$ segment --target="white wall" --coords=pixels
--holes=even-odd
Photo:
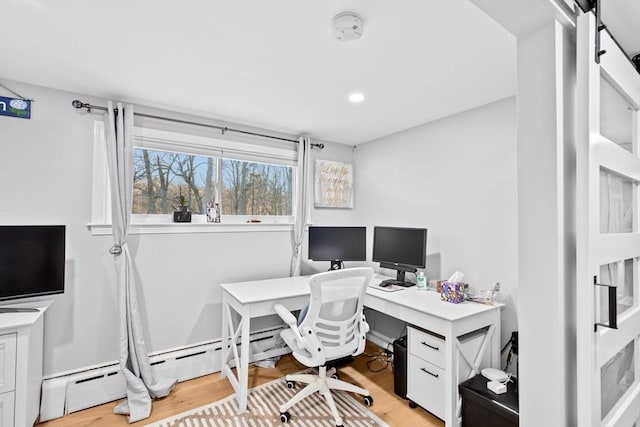
[[[78,99],[98,105],[105,105],[105,100],[2,80],[12,89],[33,99],[31,120],[0,117],[0,194],[4,195],[0,208],[0,224],[65,224],[67,228],[67,272],[65,294],[52,297],[56,301],[46,315],[44,373],[48,375],[116,360],[118,352],[116,299],[117,295],[112,256],[107,253],[112,243],[110,236],[92,236],[86,225],[91,221],[91,199],[93,144],[93,123],[100,115],[82,113],[71,107],[71,100]],[[232,233],[134,235],[129,240],[136,260],[142,309],[148,324],[148,351],[157,351],[219,338],[221,334],[221,291],[218,283],[288,275],[291,246],[291,232],[244,232]],[[313,150],[313,157],[353,162],[353,147],[326,143],[325,151]],[[341,223],[350,221],[354,211],[336,210],[313,212],[312,219],[319,223]]]
[[[502,340],[503,346],[512,330],[518,330],[514,308],[517,285],[517,200],[516,103],[513,97],[357,146],[355,154],[355,186],[357,199],[356,214],[359,221],[369,227],[368,244],[370,257],[373,225],[380,225],[424,227],[428,228],[426,274],[428,279],[440,279],[448,277],[457,270],[465,273],[465,281],[475,288],[490,289],[495,282],[500,282],[507,306],[502,310]],[[380,320],[376,318],[375,329],[394,337],[403,331],[392,325],[392,319]]]
[[[356,194],[354,194],[354,209],[318,208],[313,208],[308,220],[309,224],[317,226],[357,226],[362,225],[360,220],[356,214],[356,208],[359,202]],[[353,163],[354,147],[349,145],[341,144],[326,145],[324,150],[314,152],[314,160],[317,159]],[[312,261],[308,260],[308,243],[306,239],[303,244],[303,253],[302,274],[312,274],[329,270],[330,265],[330,261]],[[346,261],[345,267],[355,267],[367,265],[365,262]],[[312,207],[313,205],[313,188],[310,195]]]
[[[553,22],[518,38],[518,127],[519,257],[518,274],[521,298],[517,308],[520,321],[519,366],[520,425],[526,427],[544,425],[564,426],[576,424],[576,404],[575,289],[575,224],[576,220],[575,201],[576,174],[575,153],[575,41],[569,31],[565,30],[559,22]],[[549,378],[553,378],[553,387],[549,387]]]
[[[354,154],[352,146],[327,143],[324,151],[313,150],[313,158],[355,163],[355,209],[312,209],[310,221],[318,225],[412,225],[428,227],[428,278],[442,278],[457,270],[464,271],[471,286],[487,288],[500,280],[509,305],[503,312],[503,336],[516,328],[513,301],[516,277],[515,156],[515,101],[509,99],[359,146]],[[94,114],[83,114],[70,107],[75,98],[105,106],[105,100],[7,81],[18,92],[34,98],[32,120],[0,117],[0,190],[8,202],[0,203],[1,224],[67,224],[67,266],[66,293],[52,298],[56,301],[46,316],[44,373],[48,375],[117,360],[117,319],[115,304],[117,297],[112,261],[110,236],[92,236],[87,227],[91,217],[91,187]],[[157,351],[219,338],[221,293],[218,283],[288,275],[291,248],[289,232],[225,233],[142,235],[131,236],[131,246],[136,259],[143,312],[148,322],[149,351]],[[327,270],[328,264],[303,261],[303,273]],[[370,227],[368,257],[371,253],[372,232]]]

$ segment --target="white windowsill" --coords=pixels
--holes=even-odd
[[[143,223],[131,224],[129,234],[175,234],[198,233],[252,232],[284,232],[293,230],[293,224],[273,223],[193,223]],[[112,235],[112,228],[111,224],[99,224],[93,223],[88,225],[92,235]]]

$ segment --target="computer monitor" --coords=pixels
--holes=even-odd
[[[330,271],[342,268],[344,261],[366,261],[366,227],[320,226],[310,226],[308,238],[308,259],[315,261],[331,261]]]
[[[19,299],[63,293],[65,283],[65,235],[66,227],[62,225],[1,225],[0,230],[0,301]],[[29,310],[0,306],[0,312],[25,311]]]
[[[395,281],[385,281],[404,286],[412,286],[415,284],[405,281],[405,272],[416,272],[418,268],[424,268],[426,264],[426,253],[427,229],[421,228],[385,227],[377,226],[374,229],[373,254],[372,261],[380,263],[380,267],[384,268],[397,270],[397,276]]]

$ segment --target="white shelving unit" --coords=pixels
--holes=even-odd
[[[51,304],[50,300],[25,304],[4,305],[1,307],[26,308],[35,308],[39,311],[0,313],[0,427],[29,427],[34,425],[38,418],[43,369],[43,339],[44,313]]]

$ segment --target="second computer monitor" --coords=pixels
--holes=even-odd
[[[420,228],[385,227],[377,226],[374,229],[373,255],[372,260],[375,262],[379,262],[381,267],[391,269],[397,270],[397,277],[395,282],[400,285],[409,286],[414,284],[405,281],[405,272],[416,272],[418,268],[424,268],[426,264],[426,251],[427,229]]]
[[[366,227],[319,226],[309,226],[308,251],[308,258],[315,261],[331,261],[330,270],[341,269],[344,261],[366,261]]]

